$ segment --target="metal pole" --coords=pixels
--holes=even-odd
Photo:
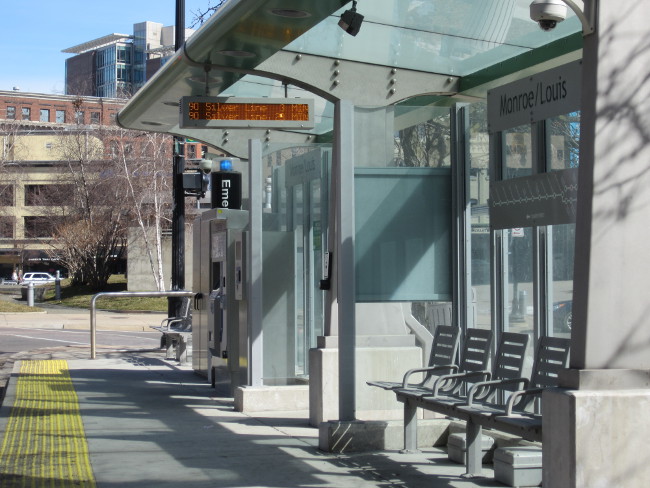
[[[31,281],[27,287],[27,301],[28,307],[34,307],[34,285]]]
[[[171,284],[172,290],[182,290],[185,286],[185,222],[183,178],[183,173],[185,168],[184,139],[176,136],[173,139],[173,149],[174,153],[173,160],[172,217],[172,251]],[[179,50],[184,43],[185,25],[185,0],[176,0],[175,31],[175,50]],[[181,301],[175,298],[170,298],[168,306],[168,317],[179,315]]]
[[[339,421],[356,421],[356,338],[355,297],[354,231],[355,227],[354,212],[354,107],[350,101],[338,101],[335,107],[336,152],[339,187],[336,218],[338,246],[335,255],[337,271],[338,316],[339,326]]]

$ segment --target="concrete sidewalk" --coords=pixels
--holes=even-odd
[[[46,358],[67,360],[73,384],[77,393],[95,479],[98,487],[179,487],[188,488],[211,487],[396,487],[459,488],[504,486],[492,480],[491,470],[484,467],[485,478],[466,480],[461,478],[464,467],[447,461],[445,450],[431,448],[417,454],[386,452],[363,454],[329,454],[318,450],[318,430],[308,426],[308,412],[284,412],[280,414],[243,414],[234,411],[232,399],[216,397],[214,389],[188,367],[164,359],[163,352],[129,352],[99,351],[97,360],[88,360],[86,348],[63,348],[47,353]],[[0,435],[4,434],[11,405],[14,401],[16,377],[14,372],[1,412]],[[48,486],[53,480],[44,480],[39,486]]]
[[[43,311],[29,313],[0,313],[0,326],[15,327],[47,327],[90,330],[90,314],[89,310],[68,308],[52,305],[37,304]],[[168,314],[161,312],[113,312],[98,310],[96,316],[97,330],[116,330],[149,331],[151,326],[158,326]]]

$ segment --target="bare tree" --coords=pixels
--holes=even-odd
[[[160,292],[165,289],[165,283],[163,267],[163,230],[169,227],[171,216],[171,192],[172,178],[170,162],[171,158],[171,142],[169,136],[156,133],[144,133],[114,129],[109,143],[110,155],[114,166],[120,170],[119,177],[125,182],[126,196],[132,221],[136,222],[144,244],[144,250],[147,255],[153,278],[157,288]]]
[[[190,28],[194,28],[199,27],[204,23],[222,6],[228,1],[226,0],[216,0],[213,2],[212,0],[208,0],[208,4],[205,10],[198,9],[197,11],[193,12],[194,18]]]
[[[450,155],[450,129],[448,116],[440,116],[413,126],[407,127],[399,131],[399,137],[395,139],[396,157],[400,166],[415,167],[441,167],[448,163]]]
[[[122,255],[126,242],[126,228],[128,209],[126,205],[126,193],[121,184],[116,170],[104,156],[103,130],[88,131],[80,125],[73,129],[61,133],[56,148],[66,170],[61,173],[59,184],[49,184],[41,196],[44,207],[50,209],[49,221],[41,225],[50,225],[52,229],[38,229],[43,235],[49,231],[52,237],[50,253],[66,266],[75,282],[88,284],[92,289],[99,290],[105,286],[112,271],[113,265]]]

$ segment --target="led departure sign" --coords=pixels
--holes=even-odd
[[[211,97],[194,97],[182,97],[180,103],[180,128],[272,128],[295,129],[309,129],[314,128],[313,99],[276,99],[264,98],[258,99]]]

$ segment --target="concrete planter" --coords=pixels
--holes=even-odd
[[[39,286],[34,286],[34,302],[43,302],[45,293],[47,286],[43,285]],[[28,286],[24,285],[21,288],[21,299],[27,302]]]

